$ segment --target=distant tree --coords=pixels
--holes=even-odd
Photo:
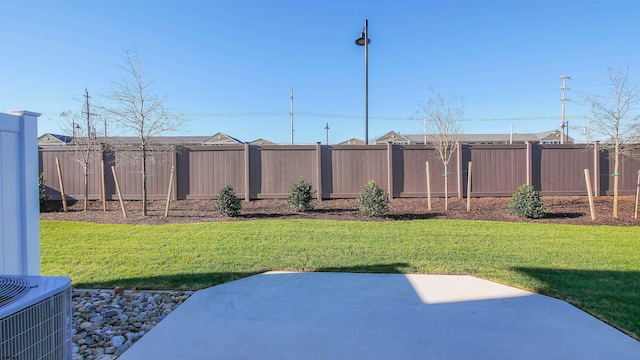
[[[112,90],[105,96],[108,104],[103,106],[104,111],[115,124],[125,133],[133,134],[136,138],[135,149],[141,162],[142,202],[143,215],[147,216],[147,163],[156,154],[161,151],[168,151],[174,147],[170,144],[163,147],[154,144],[154,138],[161,136],[166,133],[179,130],[185,122],[183,117],[167,109],[164,105],[164,97],[159,97],[154,93],[151,82],[147,80],[142,68],[142,64],[136,50],[125,49],[124,54],[124,65],[120,66],[124,73],[123,77],[118,81],[113,82]]]
[[[81,112],[73,111],[68,111],[60,113],[61,125],[65,133],[72,138],[71,146],[74,150],[73,160],[80,164],[83,168],[84,182],[84,211],[88,210],[89,180],[90,170],[94,162],[99,160],[101,154],[100,143],[97,139],[96,134],[102,122],[98,121],[99,115],[90,111],[88,91],[85,90],[86,101]]]
[[[460,136],[463,131],[464,108],[463,104],[464,98],[460,96],[453,95],[445,97],[431,89],[431,96],[426,103],[419,104],[419,109],[416,116],[420,119],[424,119],[425,133],[429,134],[428,138],[433,146],[444,166],[444,180],[445,210],[448,210],[448,165],[452,156],[459,147]]]
[[[598,95],[586,95],[585,100],[591,106],[593,115],[591,131],[594,135],[604,140],[601,145],[604,149],[612,149],[614,153],[614,168],[612,176],[614,183],[613,217],[618,217],[619,178],[620,174],[620,157],[625,156],[634,156],[636,150],[640,149],[640,114],[637,109],[640,102],[640,89],[637,84],[632,82],[628,65],[627,67],[609,68],[606,86],[606,93]]]

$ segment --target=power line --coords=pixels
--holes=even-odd
[[[287,112],[236,112],[234,113],[186,113],[187,116],[194,117],[277,117],[291,115]],[[538,116],[536,117],[513,117],[491,118],[466,118],[462,120],[470,122],[479,121],[487,122],[496,121],[520,121],[543,120],[556,120],[557,116]],[[350,119],[360,119],[362,115],[344,114],[316,113],[308,112],[298,112],[295,114],[299,117],[337,118]],[[418,121],[422,119],[409,116],[378,115],[380,116],[369,116],[370,119],[386,121]],[[586,119],[588,115],[576,115],[574,116],[565,116],[565,119]]]

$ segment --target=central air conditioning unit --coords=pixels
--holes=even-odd
[[[28,276],[16,276],[0,275],[0,360],[71,360],[72,290],[70,278],[62,277]]]

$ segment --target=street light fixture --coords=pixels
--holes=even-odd
[[[365,52],[364,58],[365,64],[365,144],[369,144],[368,137],[368,46],[371,41],[368,36],[368,21],[369,20],[365,19],[364,28],[360,38],[355,40],[355,44],[359,46],[364,46]]]

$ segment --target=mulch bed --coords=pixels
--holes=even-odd
[[[141,216],[142,205],[140,201],[128,201],[124,203],[128,218],[124,218],[117,201],[107,201],[107,211],[102,211],[102,203],[98,201],[91,201],[89,211],[83,211],[83,201],[70,204],[68,213],[60,211],[60,202],[52,204],[53,210],[41,214],[41,219],[55,220],[84,221],[98,223],[139,224],[156,224],[237,221],[244,221],[258,219],[313,219],[334,220],[391,221],[421,219],[457,219],[566,224],[593,225],[639,226],[640,220],[634,219],[635,198],[631,196],[620,197],[618,219],[612,216],[613,196],[595,198],[596,220],[591,220],[588,199],[585,195],[574,197],[542,197],[549,212],[545,218],[536,220],[521,218],[507,214],[505,210],[511,198],[471,198],[471,211],[466,212],[466,199],[453,198],[449,199],[449,210],[444,212],[444,198],[432,199],[432,209],[428,211],[427,198],[406,198],[394,199],[390,204],[390,210],[384,217],[368,218],[359,213],[357,199],[342,199],[314,202],[315,208],[310,212],[299,213],[289,209],[284,199],[257,200],[243,203],[241,216],[234,218],[222,216],[215,209],[215,200],[183,200],[171,202],[169,216],[164,218],[165,201],[148,201],[148,216]]]

